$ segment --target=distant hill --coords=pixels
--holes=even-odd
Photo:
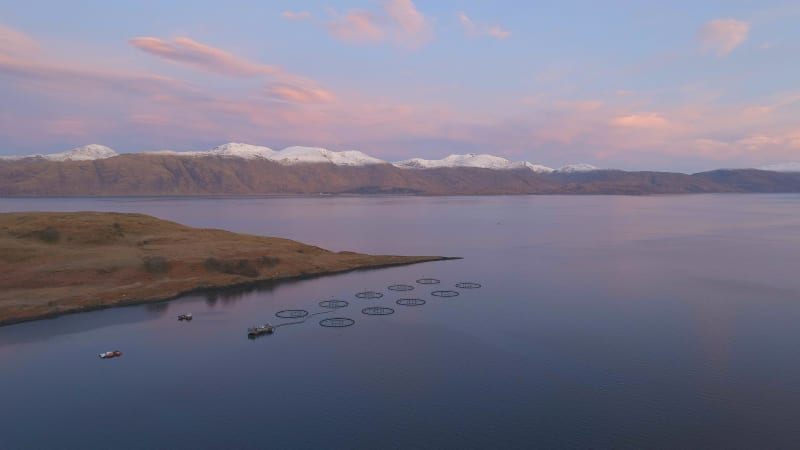
[[[729,169],[725,170],[717,170],[695,174],[694,177],[705,179],[731,188],[737,192],[759,192],[766,193],[771,192],[775,193],[786,192],[800,192],[800,172],[782,172],[753,169],[742,169],[732,170]]]
[[[92,145],[57,154],[0,158],[0,196],[88,196],[318,194],[496,195],[503,194],[609,194],[632,195],[729,192],[800,192],[800,172],[783,172],[753,169],[718,170],[690,175],[666,172],[606,170],[583,164],[570,165],[555,169],[527,162],[513,162],[491,155],[451,155],[441,160],[412,159],[392,164],[356,151],[337,152],[311,147],[290,147],[280,151],[244,144],[227,144],[208,151],[182,152],[165,151],[133,154],[117,154],[108,147]]]

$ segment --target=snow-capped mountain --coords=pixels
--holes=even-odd
[[[378,164],[388,164],[388,162],[355,150],[345,151],[333,151],[317,147],[293,146],[277,151],[268,147],[241,143],[227,143],[209,150],[191,151],[182,151],[164,150],[143,152],[150,155],[171,155],[183,157],[203,157],[236,158],[251,160],[263,159],[286,165],[313,163],[328,163],[340,166],[364,166]],[[524,161],[515,162],[494,155],[469,153],[464,155],[452,154],[442,159],[434,160],[414,158],[392,163],[395,167],[407,169],[428,169],[444,167],[469,167],[499,170],[528,169],[535,173],[567,172],[565,173],[599,170],[595,167],[587,164],[568,165],[557,169]],[[0,157],[2,159],[41,158],[54,161],[80,161],[104,159],[118,155],[115,151],[105,146],[92,144],[61,153],[41,155]]]
[[[118,155],[115,151],[109,147],[97,144],[91,144],[69,150],[65,152],[49,154],[39,154],[23,156],[12,156],[0,157],[0,159],[15,160],[30,158],[39,158],[54,161],[84,161],[110,158]]]
[[[476,154],[472,153],[463,155],[452,154],[442,159],[436,160],[430,160],[419,158],[414,158],[393,163],[397,167],[403,168],[426,169],[444,167],[473,167],[495,169],[509,169],[522,167],[518,163],[514,163],[504,158],[486,154]]]
[[[596,167],[588,164],[576,164],[564,166],[558,169],[554,169],[549,167],[524,161],[518,162],[513,162],[504,158],[486,154],[476,154],[475,153],[462,155],[452,154],[442,159],[436,160],[428,160],[419,158],[415,158],[401,161],[394,163],[395,167],[418,169],[427,169],[443,167],[470,167],[485,168],[499,170],[504,170],[526,168],[536,173],[566,172],[567,173],[600,170]]]
[[[554,169],[543,165],[535,164],[525,161],[519,163],[515,163],[536,173],[551,173],[555,171]]]
[[[149,154],[185,156],[197,157],[212,156],[224,158],[259,159],[270,159],[276,152],[269,147],[238,143],[228,143],[216,147],[210,150],[194,151],[180,151],[165,150],[146,152],[144,153]]]
[[[565,173],[586,172],[600,170],[596,167],[588,164],[580,163],[582,164],[576,164],[566,165],[561,167],[556,171]]]
[[[781,163],[762,166],[757,169],[763,170],[781,172],[800,172],[800,162],[789,162],[787,163]]]
[[[229,143],[204,151],[188,151],[180,152],[167,150],[147,153],[154,154],[166,154],[180,156],[201,157],[212,156],[224,158],[265,159],[287,165],[310,163],[330,163],[342,166],[362,166],[374,164],[385,164],[385,161],[370,156],[358,151],[344,151],[338,152],[316,147],[293,146],[277,151],[267,147],[238,143]]]
[[[270,159],[276,152],[272,149],[268,147],[239,143],[229,143],[216,147],[208,152],[211,155],[223,157],[237,157],[245,159]]]
[[[307,163],[330,163],[342,166],[362,166],[376,164],[386,164],[386,161],[375,158],[358,151],[347,151],[335,152],[322,148],[314,147],[292,146],[274,153],[269,159],[287,165]]]

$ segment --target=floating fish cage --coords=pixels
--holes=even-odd
[[[363,291],[355,294],[355,298],[356,297],[360,299],[377,299],[383,297],[383,294],[379,292],[373,291]]]
[[[337,299],[330,299],[328,300],[324,300],[319,302],[319,306],[323,308],[332,309],[337,309],[346,307],[350,304],[346,301]]]
[[[431,292],[431,295],[438,297],[451,297],[460,296],[459,292],[450,290],[439,290]]]
[[[397,304],[403,306],[420,306],[425,304],[427,302],[423,299],[419,298],[401,298],[396,301]]]
[[[422,278],[416,280],[416,283],[426,285],[434,284],[438,284],[440,283],[440,279],[430,278]]]
[[[309,315],[309,311],[300,309],[286,309],[288,310],[283,310],[276,313],[275,316],[279,318],[290,319],[294,319],[303,318]]]
[[[475,289],[480,288],[483,286],[479,283],[471,282],[460,282],[455,284],[455,287],[463,289]]]
[[[371,306],[362,309],[362,313],[368,315],[389,315],[394,313],[396,311],[392,308],[383,306]]]
[[[353,319],[342,317],[338,317],[334,318],[327,318],[320,321],[319,324],[324,327],[334,327],[332,328],[348,327],[354,325],[355,321]]]
[[[405,284],[397,284],[389,286],[388,285],[388,289],[394,291],[409,291],[414,289],[414,286]]]

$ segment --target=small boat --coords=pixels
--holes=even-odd
[[[181,314],[178,316],[178,320],[181,321],[191,321],[193,317],[191,313],[187,313],[185,314]]]
[[[254,338],[263,335],[267,334],[271,334],[274,332],[274,328],[271,324],[267,323],[266,324],[257,326],[249,327],[247,331],[248,338]]]
[[[119,351],[107,351],[109,352],[104,352],[99,354],[99,357],[103,359],[108,359],[118,357],[119,357],[123,354]]]

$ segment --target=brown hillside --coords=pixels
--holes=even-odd
[[[338,253],[286,239],[239,234],[215,229],[198,229],[140,214],[78,212],[74,213],[0,213],[0,324],[57,314],[129,303],[166,299],[194,289],[225,286],[269,280],[345,271],[352,269],[440,260],[447,258],[424,256],[376,256],[345,252]]]

